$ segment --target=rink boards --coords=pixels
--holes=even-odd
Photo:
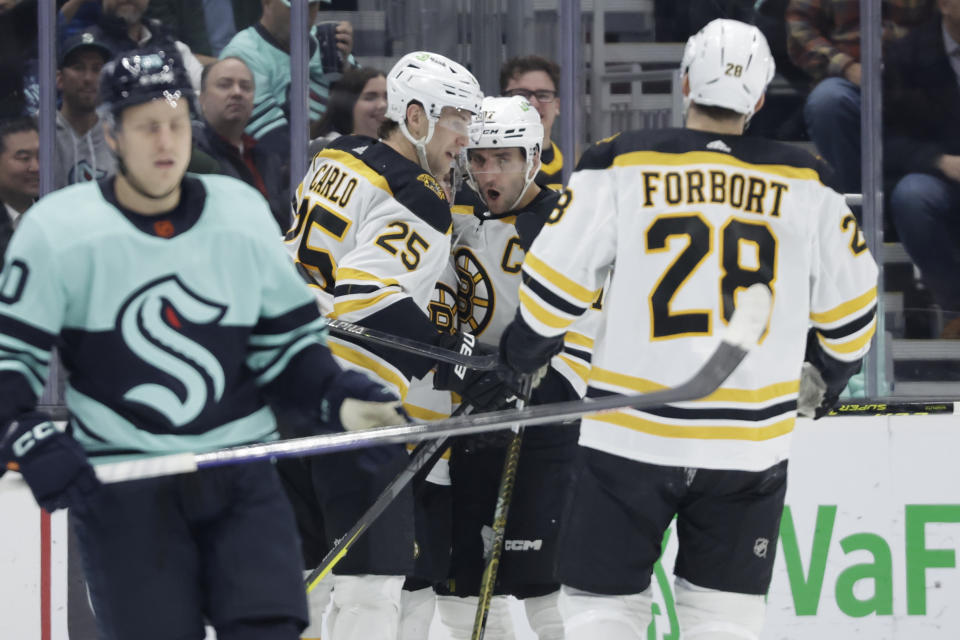
[[[849,417],[799,422],[794,440],[785,513],[782,521],[773,584],[770,591],[764,639],[853,639],[888,640],[956,638],[960,630],[960,568],[957,560],[960,532],[960,417],[948,416]],[[0,638],[59,640],[68,638],[66,519],[62,512],[49,516],[37,510],[28,494],[0,490]],[[667,536],[663,563],[655,573],[655,615],[647,640],[679,640],[671,587],[676,541],[672,527]],[[527,628],[518,628],[518,640],[534,638]],[[431,640],[444,637],[434,629]]]

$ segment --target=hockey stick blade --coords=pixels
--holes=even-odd
[[[425,357],[444,362],[463,366],[470,369],[486,371],[495,369],[500,364],[497,354],[479,355],[462,354],[458,352],[407,338],[368,328],[352,323],[336,319],[327,319],[327,327],[331,333],[342,336],[355,338],[392,349]]]
[[[719,388],[755,345],[765,330],[771,310],[771,293],[766,286],[757,284],[738,295],[738,304],[720,344],[702,367],[686,382],[676,387],[645,394],[616,395],[492,412],[443,420],[296,438],[282,441],[240,446],[204,453],[180,453],[98,465],[94,468],[101,482],[108,483],[194,472],[199,469],[266,459],[321,454],[392,443],[409,443],[446,436],[459,436],[520,426],[530,426],[560,422],[592,414],[629,408],[642,409],[703,398]]]

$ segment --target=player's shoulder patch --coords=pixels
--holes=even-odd
[[[386,144],[357,136],[348,136],[352,140],[368,141],[360,153],[352,152],[385,180],[394,198],[433,228],[442,233],[447,233],[452,226],[450,205],[441,186],[435,177],[425,172],[415,163],[402,156]],[[351,144],[349,139],[340,144]],[[335,142],[341,142],[342,137]]]

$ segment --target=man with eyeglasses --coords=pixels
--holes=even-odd
[[[519,96],[526,98],[539,113],[544,132],[542,149],[540,157],[541,167],[534,181],[540,186],[558,190],[562,188],[561,177],[563,157],[559,148],[551,139],[552,126],[559,112],[558,90],[560,69],[555,62],[539,56],[531,55],[510,59],[502,65],[500,73],[500,85],[501,95],[508,97]]]

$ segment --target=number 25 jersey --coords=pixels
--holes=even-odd
[[[314,291],[322,314],[432,344],[438,332],[425,313],[433,288],[447,264],[450,247],[451,219],[450,206],[438,181],[382,142],[362,136],[341,136],[315,157],[296,194],[296,222],[284,240],[300,272]],[[406,396],[410,379],[423,377],[435,364],[432,360],[330,335],[328,345],[338,361],[346,367],[359,368],[395,390],[401,398]]]
[[[877,267],[842,196],[821,181],[822,165],[807,153],[790,146],[761,139],[688,130],[631,131],[603,141],[588,150],[551,217],[526,256],[520,297],[523,320],[542,336],[558,336],[590,303],[611,272],[590,373],[588,395],[595,397],[615,393],[644,393],[679,385],[694,375],[717,346],[735,307],[737,293],[758,282],[771,287],[774,304],[770,323],[761,341],[718,391],[701,400],[641,411],[627,410],[584,418],[580,445],[655,464],[708,468],[762,470],[786,458],[795,419],[800,370],[811,324],[823,351],[836,360],[854,363],[867,352],[875,327]]]

